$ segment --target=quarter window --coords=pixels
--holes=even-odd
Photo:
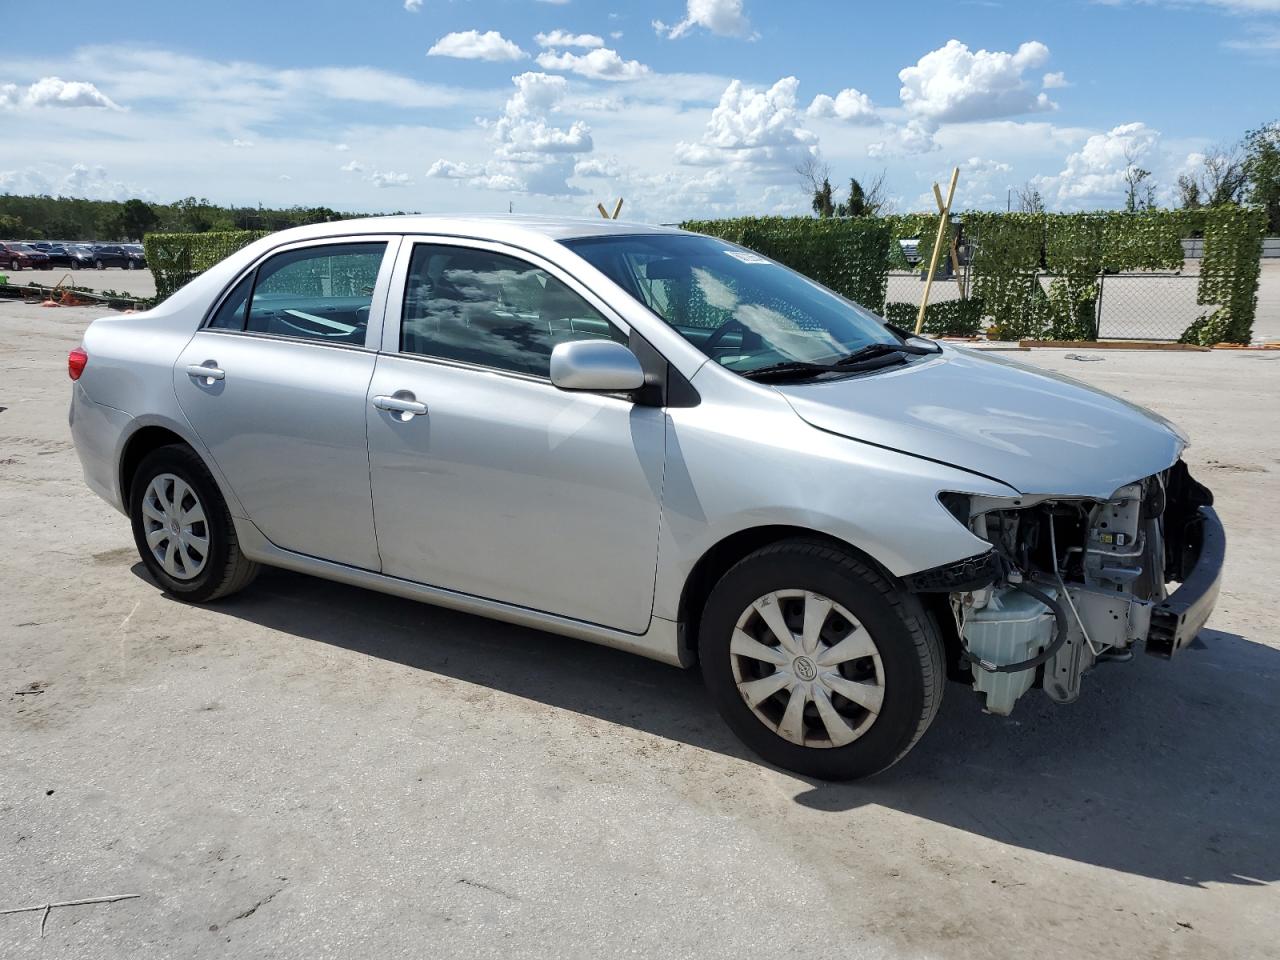
[[[374,288],[386,247],[385,242],[337,244],[299,249],[279,254],[265,261],[257,270],[244,329],[250,332],[333,343],[364,345]],[[234,328],[234,293],[223,306],[233,312],[226,322]],[[210,325],[215,327],[224,313],[221,308]]]
[[[557,343],[588,339],[608,339],[625,343],[628,338],[585,300],[552,275],[524,261],[488,251],[420,243],[413,252],[405,294],[401,335],[401,352],[458,361],[548,378],[551,352]]]
[[[207,324],[209,328],[217,329],[244,330],[245,308],[254,277],[252,273],[242,279],[225,298],[214,315]]]

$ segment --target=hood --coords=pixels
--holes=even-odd
[[[824,382],[777,385],[800,418],[824,431],[952,465],[1002,482],[1025,494],[1046,494],[1106,499],[1122,486],[1165,469],[1176,461],[1187,441],[1177,428],[1157,414],[1067,377],[977,351],[946,347],[942,354],[866,376]]]

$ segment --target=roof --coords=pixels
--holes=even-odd
[[[500,241],[537,236],[555,241],[596,236],[651,234],[674,234],[682,232],[676,228],[595,218],[507,215],[415,215],[385,216],[336,221],[296,228],[299,233],[320,234],[328,236],[374,232],[409,233],[430,233],[473,237]]]

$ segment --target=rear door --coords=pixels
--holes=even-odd
[[[182,353],[174,370],[175,389],[183,411],[211,453],[252,520],[272,543],[294,552],[372,570],[380,568],[373,521],[365,427],[365,405],[398,237],[375,236],[306,242],[273,253],[232,287]]]

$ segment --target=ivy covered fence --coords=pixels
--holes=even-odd
[[[961,215],[960,238],[970,251],[971,286],[964,299],[933,302],[926,309],[925,332],[972,336],[985,329],[991,338],[1076,340],[1097,339],[1097,303],[1107,275],[1137,271],[1180,271],[1184,265],[1183,238],[1203,235],[1205,244],[1195,299],[1204,309],[1186,329],[1170,331],[1167,338],[1202,344],[1249,342],[1255,313],[1260,260],[1266,219],[1264,211],[1233,206],[1197,210],[1081,213],[1076,214],[967,212]],[[750,218],[685,222],[684,228],[740,243],[815,278],[843,295],[903,325],[914,326],[917,305],[886,299],[889,270],[916,269],[904,259],[899,240],[919,237],[917,255],[927,263],[937,227],[937,215],[906,215],[877,218]]]

